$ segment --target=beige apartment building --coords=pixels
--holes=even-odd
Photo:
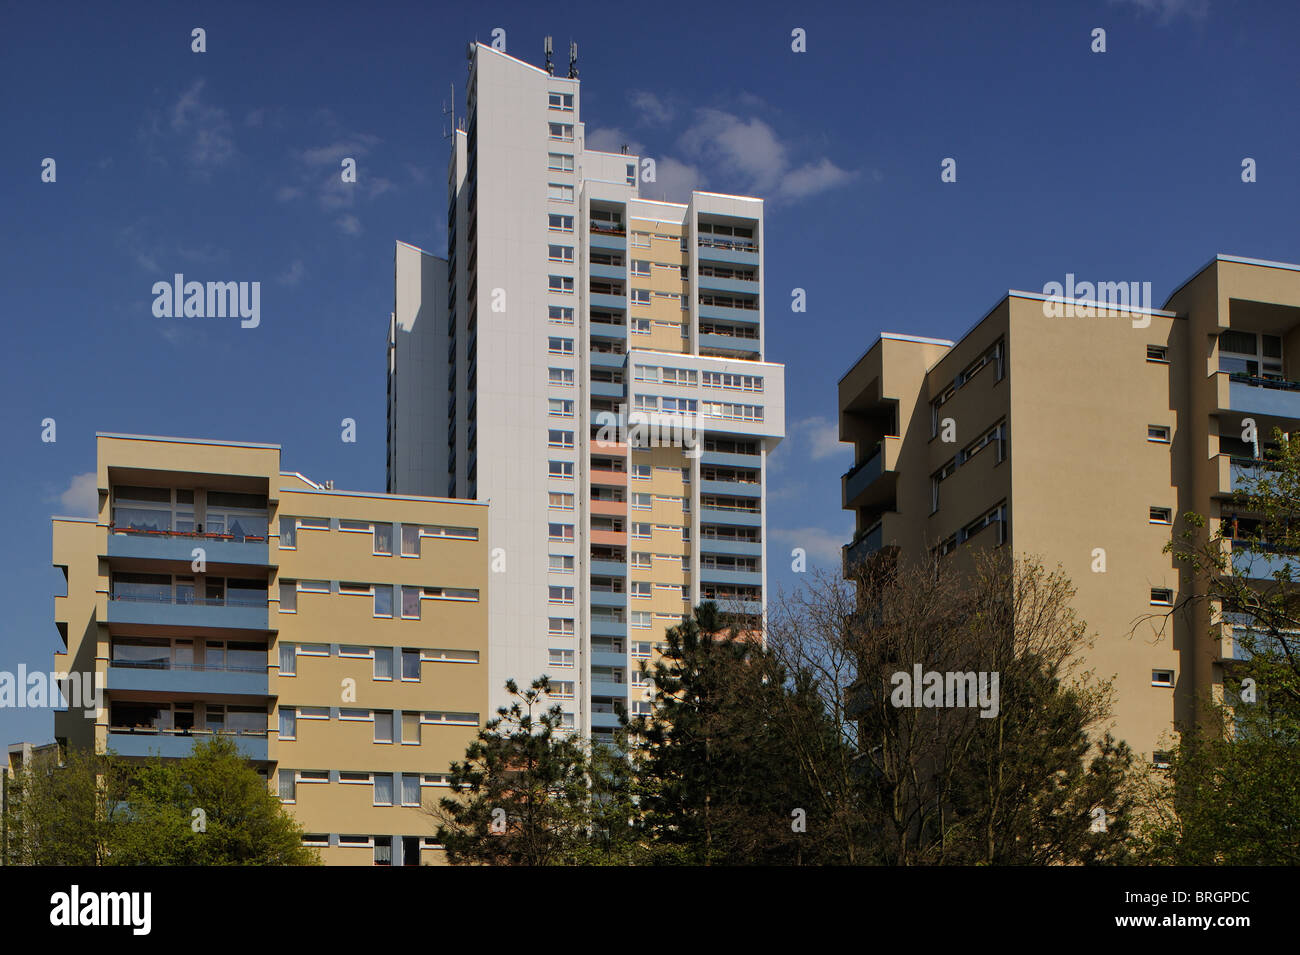
[[[55,655],[55,671],[74,673],[103,693],[91,707],[69,697],[68,709],[55,713],[55,736],[61,745],[113,751],[127,758],[184,757],[197,741],[221,734],[234,740],[305,828],[305,839],[327,864],[410,865],[442,861],[433,821],[423,810],[451,791],[447,773],[487,717],[487,506],[476,502],[345,491],[282,469],[277,445],[98,434],[98,510],[96,518],[53,520],[54,562],[67,578],[66,596],[55,596],[55,621],[67,650]]]
[[[1198,701],[1221,694],[1224,665],[1234,659],[1233,625],[1219,620],[1203,602],[1165,621],[1164,615],[1181,595],[1195,592],[1164,547],[1182,528],[1179,516],[1191,510],[1207,517],[1211,534],[1234,512],[1233,491],[1259,462],[1260,448],[1242,440],[1247,419],[1253,419],[1262,443],[1279,427],[1287,433],[1300,427],[1300,266],[1219,255],[1170,295],[1162,308],[1138,308],[1110,293],[1103,303],[1012,290],[958,342],[885,333],[839,382],[840,438],[855,445],[854,466],[842,478],[843,507],[855,513],[857,533],[844,550],[845,568],[889,546],[903,554],[1003,546],[1062,566],[1077,588],[1075,608],[1097,638],[1085,662],[1100,677],[1113,679],[1116,693],[1112,730],[1146,758],[1159,760],[1179,724],[1194,717]],[[1253,561],[1233,559],[1235,572],[1266,578],[1274,566],[1257,555]]]

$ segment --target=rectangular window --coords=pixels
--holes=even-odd
[[[631,301],[633,305],[649,305],[651,297],[650,289],[633,289],[631,292]]]
[[[1172,606],[1173,602],[1173,590],[1166,588],[1152,588],[1150,592],[1150,603],[1153,605],[1168,606]]]
[[[635,276],[649,276],[651,273],[651,262],[644,260],[637,260],[633,259],[631,263],[631,274]]]
[[[574,156],[569,154],[555,153],[548,153],[548,169],[559,171],[570,172],[574,172]]]
[[[635,522],[632,524],[631,537],[638,539],[649,539],[651,536],[651,524],[647,523],[639,523]]]
[[[567,294],[572,294],[574,290],[574,280],[572,276],[552,275],[548,275],[548,291]]]
[[[404,711],[402,715],[401,732],[401,742],[405,745],[417,745],[421,742],[420,719],[419,711]]]
[[[421,802],[421,777],[417,774],[402,774],[402,782],[401,803],[405,806],[419,806]]]
[[[1156,345],[1147,345],[1146,350],[1146,359],[1150,362],[1168,363],[1167,347]]]
[[[1172,524],[1172,508],[1156,507],[1152,506],[1149,510],[1149,522],[1153,524]]]
[[[564,417],[574,417],[574,401],[571,399],[548,399],[548,412],[551,416]]]
[[[573,681],[551,681],[550,688],[550,696],[557,699],[571,699],[574,697],[575,685]]]
[[[568,202],[574,202],[574,186],[569,184],[553,183],[548,183],[548,190],[547,195],[549,200]]]
[[[280,541],[279,545],[281,549],[295,549],[297,541],[296,533],[297,529],[297,523],[295,518],[290,517],[280,518]]]
[[[279,798],[284,802],[294,802],[296,799],[296,774],[294,770],[284,769],[279,770]]]
[[[573,124],[552,123],[548,123],[549,139],[565,142],[570,142],[574,141],[574,128]]]
[[[1168,426],[1148,425],[1148,441],[1156,443],[1170,443],[1170,429]]]
[[[574,383],[574,370],[567,368],[559,368],[553,367],[548,369],[548,384],[552,386],[571,387]]]
[[[635,598],[649,598],[651,595],[651,583],[647,581],[634,581],[630,584],[631,590],[631,596]]]
[[[555,636],[572,636],[574,633],[574,620],[570,618],[558,618],[552,617],[548,619],[548,634]]]
[[[379,681],[391,681],[393,677],[393,649],[386,647],[377,647],[375,651],[373,679]]]
[[[383,584],[374,586],[374,604],[373,617],[393,617],[393,603],[394,597],[392,585]]]
[[[374,788],[374,794],[373,805],[378,806],[391,806],[393,802],[393,775],[388,773],[376,773],[373,778]],[[378,845],[376,854],[378,858]]]
[[[292,644],[287,644],[283,643],[279,645],[279,658],[280,662],[279,671],[281,676],[296,676],[296,647]]]
[[[1151,679],[1151,685],[1159,687],[1174,687],[1174,670],[1152,670]]]
[[[652,620],[653,616],[651,612],[635,611],[630,614],[631,627],[637,629],[648,629],[652,627]]]
[[[574,474],[574,467],[573,462],[552,460],[548,462],[548,477],[552,478],[567,479],[573,478]]]
[[[553,323],[559,324],[570,325],[574,325],[574,309],[571,307],[557,306],[548,306],[548,320]]]
[[[556,214],[548,214],[548,227],[549,231],[570,233],[574,231],[574,218],[572,215]]]
[[[548,260],[558,262],[569,263],[573,262],[574,249],[570,246],[552,244],[548,246]]]
[[[548,337],[548,353],[570,357],[574,355],[574,344],[572,339],[559,337]]]
[[[573,94],[557,92],[552,91],[548,93],[548,108],[559,110],[570,111],[574,109],[574,101]],[[550,124],[553,126],[557,124]]]
[[[374,743],[393,743],[393,711],[386,711],[380,710],[374,712]]]
[[[296,739],[296,710],[292,707],[282,707],[279,708],[279,737],[282,741]]]
[[[574,587],[552,586],[548,588],[548,598],[550,603],[555,604],[574,604]]]
[[[632,552],[630,562],[632,567],[648,569],[652,566],[652,557],[650,553],[646,552]]]
[[[421,677],[421,658],[419,650],[401,650],[402,680],[407,681],[419,681]]]
[[[403,619],[420,619],[421,609],[421,597],[422,587],[402,586],[401,591],[401,615]]]
[[[549,555],[549,568],[550,572],[554,573],[573,574],[575,566],[575,557],[567,555]]]
[[[548,523],[548,529],[549,539],[554,542],[572,542],[574,539],[574,525],[559,523]]]
[[[651,330],[651,320],[647,318],[634,318],[630,320],[632,334],[650,334]]]
[[[652,497],[650,493],[636,492],[632,496],[632,508],[635,510],[647,510],[651,509]]]
[[[553,667],[562,668],[572,668],[574,665],[574,651],[571,649],[551,649],[549,652],[549,665]]]
[[[651,465],[633,464],[631,470],[633,480],[650,480],[652,475],[652,469]]]
[[[553,448],[570,449],[574,449],[574,433],[571,431],[552,429],[548,431],[548,446]]]
[[[548,492],[548,501],[550,509],[575,510],[575,495],[571,493],[557,492]]]
[[[403,524],[401,528],[401,552],[402,556],[420,557],[420,542],[421,538],[419,525]]]
[[[374,525],[374,543],[373,554],[378,555],[389,556],[393,555],[393,525],[386,523]]]
[[[297,584],[292,581],[282,581],[280,587],[280,612],[285,613],[296,613],[297,609]]]

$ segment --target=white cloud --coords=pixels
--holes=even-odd
[[[362,231],[362,227],[360,221],[355,215],[350,214],[346,214],[337,219],[335,223],[342,232],[348,235],[359,235]]]
[[[97,473],[92,471],[74,475],[67,488],[58,496],[64,516],[79,517],[95,517],[98,513],[98,502]]]
[[[639,112],[641,121],[650,124],[668,124],[673,118],[675,110],[653,93],[648,91],[634,91],[629,96],[629,100],[634,108]]]
[[[783,179],[778,190],[778,195],[785,198],[796,199],[802,198],[840,186],[853,179],[856,174],[845,170],[835,165],[829,158],[824,157],[815,163],[809,163],[789,172]]]
[[[692,190],[704,189],[706,184],[703,174],[699,168],[670,157],[666,157],[656,161],[655,168],[656,178],[654,182],[641,182],[640,194],[647,199],[658,199],[685,203],[689,198]]]
[[[278,277],[279,283],[288,286],[295,286],[300,283],[305,274],[305,268],[301,259],[295,259],[287,270]]]
[[[235,153],[232,123],[226,110],[204,102],[202,95],[206,80],[199,78],[183,93],[171,110],[170,128],[175,135],[188,140],[187,159],[193,172],[205,178],[214,169],[230,161]]]
[[[1109,0],[1113,4],[1125,4],[1130,5],[1145,13],[1156,13],[1162,23],[1167,23],[1182,15],[1194,20],[1204,20],[1209,14],[1209,0]]]
[[[832,456],[851,452],[851,446],[840,442],[837,422],[822,416],[815,416],[795,422],[788,432],[787,438],[805,438],[808,452],[813,460],[822,460]]]
[[[619,153],[623,146],[627,146],[630,153],[639,155],[643,153],[644,149],[643,145],[628,135],[623,129],[616,127],[604,127],[587,132],[585,143],[586,147],[598,151]]]
[[[842,559],[842,546],[851,540],[852,532],[847,530],[838,532],[819,527],[807,526],[793,529],[769,528],[769,537],[773,543],[781,545],[782,551],[779,555],[775,553],[770,554],[771,559],[785,560],[793,548],[801,548],[806,552],[810,564],[839,565]]]

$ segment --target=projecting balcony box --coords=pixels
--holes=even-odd
[[[622,295],[617,295],[594,291],[589,293],[589,303],[592,308],[599,308],[625,310],[627,306],[626,296]]]
[[[619,637],[627,635],[627,621],[616,621],[611,619],[593,616],[590,623],[590,631],[593,636],[608,636]]]
[[[729,481],[725,480],[700,480],[700,493],[757,498],[762,497],[762,486],[757,482]]]
[[[625,562],[600,559],[592,559],[589,566],[591,574],[615,577],[627,577],[627,566]]]
[[[613,710],[606,712],[600,712],[592,711],[591,718],[593,728],[612,729],[616,729],[621,724],[618,715]]]
[[[757,244],[749,241],[701,235],[698,240],[697,257],[701,260],[753,266],[759,266],[759,253]]]
[[[842,549],[845,576],[849,576],[853,566],[888,547],[896,544],[896,526],[897,515],[891,512],[886,512],[875,522],[857,534],[851,542]]]
[[[625,385],[621,383],[606,382],[593,380],[590,384],[590,391],[591,395],[596,396],[622,399],[625,395]]]
[[[109,664],[106,687],[111,691],[177,693],[189,696],[234,695],[241,696],[268,696],[268,673],[265,665],[259,668],[211,667],[196,666],[182,667],[174,665],[166,667],[124,666]]]
[[[625,699],[627,695],[628,684],[593,678],[590,685],[590,696],[599,696],[620,698]]]
[[[737,540],[701,535],[699,542],[699,549],[702,554],[711,554],[735,556],[748,556],[761,557],[763,553],[763,545],[760,541],[752,540]]]
[[[268,605],[266,600],[205,599],[195,598],[180,600],[167,596],[116,593],[109,595],[107,610],[107,622],[111,624],[125,624],[167,627],[198,627],[263,631],[268,630]]]
[[[627,277],[627,270],[625,266],[596,263],[589,264],[589,273],[592,277],[596,277],[620,281],[626,281]]]
[[[204,559],[208,565],[242,565],[269,566],[270,554],[266,536],[249,536],[120,527],[110,524],[108,530],[107,557],[152,559],[190,563],[196,558],[195,549],[200,547]]]
[[[627,246],[626,234],[624,230],[607,228],[592,224],[590,231],[589,245],[594,248],[625,251]]]
[[[736,508],[728,508],[701,506],[700,511],[700,523],[760,527],[762,523],[762,513],[755,510],[743,510]]]
[[[749,309],[701,303],[698,307],[699,317],[703,320],[715,320],[741,322],[753,326],[756,332],[760,321],[760,311],[756,308]]]
[[[606,546],[623,547],[627,545],[628,539],[626,530],[610,530],[593,527],[590,532],[590,540],[592,544]]]
[[[732,353],[742,356],[753,356],[758,354],[760,346],[760,341],[757,337],[750,338],[712,333],[700,333],[699,338],[699,347]]]
[[[213,734],[196,731],[189,733],[149,731],[141,732],[110,731],[107,740],[108,748],[121,756],[142,758],[157,755],[167,758],[182,758],[188,756],[197,742],[207,742]],[[267,738],[265,734],[222,734],[234,741],[240,754],[251,760],[265,761],[268,757]]]
[[[597,590],[593,587],[590,592],[590,601],[593,606],[623,608],[627,607],[627,592],[615,592],[607,590]]]
[[[897,462],[902,442],[901,437],[885,436],[866,457],[842,476],[842,495],[843,507],[847,510],[863,507],[878,507],[895,499],[897,476]]]
[[[1300,421],[1300,382],[1279,378],[1255,377],[1221,371],[1217,373],[1218,403],[1220,408],[1244,415],[1259,417]],[[1272,425],[1260,422],[1259,426],[1271,429]]]
[[[593,649],[590,655],[591,665],[596,666],[625,668],[628,664],[627,654],[623,652],[617,652],[607,649]]]
[[[589,352],[590,364],[594,367],[615,370],[624,368],[626,361],[626,355],[622,353],[599,351],[594,349]],[[621,333],[617,337],[625,337],[626,331],[623,326],[609,326],[593,322],[592,334],[598,334],[597,327],[604,328],[619,329]]]
[[[602,322],[593,320],[590,324],[590,334],[595,337],[622,339],[627,339],[627,329],[626,325]],[[623,364],[620,360],[618,368]],[[592,352],[593,358],[596,353]],[[616,356],[620,358],[624,356]]]
[[[619,501],[592,499],[589,503],[590,513],[600,515],[621,517],[627,515],[627,501]]]
[[[750,586],[761,586],[763,582],[763,575],[761,571],[739,570],[702,566],[700,572],[700,578],[702,582]]]
[[[626,487],[628,479],[627,472],[593,467],[589,472],[591,485],[596,485]]]
[[[761,457],[757,455],[743,454],[704,450],[701,455],[700,461],[702,465],[731,467],[757,468],[761,466]]]
[[[760,283],[756,280],[750,280],[720,277],[705,274],[701,271],[696,282],[701,291],[721,291],[745,294],[758,295],[760,291]]]
[[[1223,495],[1234,495],[1240,493],[1248,493],[1253,489],[1259,487],[1258,483],[1267,466],[1267,462],[1257,459],[1220,453],[1217,457],[1218,473],[1218,494]]]

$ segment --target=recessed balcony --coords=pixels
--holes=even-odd
[[[108,529],[107,556],[188,562],[195,559],[195,549],[201,549],[206,562],[210,564],[224,564],[269,566],[269,547],[265,536],[241,536],[147,529],[121,528],[110,525]]]
[[[107,623],[167,627],[201,627],[219,629],[239,629],[264,631],[268,629],[268,602],[266,598],[256,599],[225,598],[221,599],[179,598],[141,594],[114,593],[108,596]]]
[[[1219,407],[1240,414],[1270,418],[1293,419],[1300,420],[1300,382],[1279,378],[1263,378],[1225,372],[1218,372]]]
[[[877,508],[894,499],[897,479],[896,465],[902,438],[887,436],[875,445],[875,449],[842,476],[842,501],[844,509],[851,510],[860,507]]]
[[[209,741],[214,734],[201,731],[172,731],[142,730],[132,731],[110,730],[107,740],[108,748],[123,757],[146,757],[157,755],[167,758],[183,758],[189,755],[196,743]],[[240,754],[249,760],[265,761],[268,757],[267,734],[234,733],[222,735],[234,741]]]
[[[109,691],[178,693],[188,696],[230,695],[247,696],[268,696],[268,672],[265,664],[259,668],[237,667],[180,666],[173,663],[167,667],[149,666],[124,666],[119,663],[113,663],[108,666],[106,686]]]

